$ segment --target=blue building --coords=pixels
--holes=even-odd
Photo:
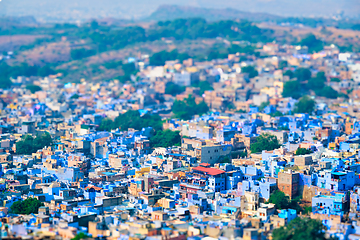
[[[331,215],[336,215],[343,216],[344,214],[345,213],[349,211],[349,203],[348,199],[349,195],[346,191],[346,193],[335,193],[332,195],[319,195],[312,198],[312,212],[315,213]]]
[[[296,210],[292,209],[282,209],[278,215],[278,217],[283,219],[287,219],[287,223],[288,223],[297,217],[297,213]]]
[[[345,170],[347,171],[334,172],[336,171],[323,171],[317,174],[317,177],[315,181],[317,186],[321,188],[337,191],[343,191],[350,190],[354,187],[355,183],[355,172]]]

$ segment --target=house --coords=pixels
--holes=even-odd
[[[314,213],[330,215],[337,215],[342,216],[349,211],[349,202],[348,195],[345,191],[345,193],[336,193],[333,195],[318,195],[313,197],[312,200],[312,212]]]
[[[292,199],[297,196],[299,195],[299,173],[296,173],[291,170],[290,170],[286,172],[280,172],[278,175],[278,187],[280,191],[282,191],[288,196]]]

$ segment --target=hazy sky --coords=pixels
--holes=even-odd
[[[265,12],[285,16],[323,16],[328,17],[342,11],[348,16],[360,16],[360,0],[227,0],[223,1],[215,0],[2,0],[0,3],[0,14],[16,16],[34,15],[38,19],[73,19],[71,20],[103,17],[130,18],[139,18],[149,16],[159,5],[166,4],[174,4],[213,8],[233,8],[244,11],[257,12]]]

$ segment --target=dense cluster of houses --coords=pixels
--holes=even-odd
[[[183,61],[167,61],[164,66],[148,66],[143,58],[129,60],[134,61],[139,70],[137,77],[124,84],[117,81],[98,83],[82,82],[64,84],[55,76],[39,79],[19,77],[12,82],[17,86],[10,90],[2,90],[0,97],[0,203],[1,238],[71,239],[80,233],[95,239],[245,239],[271,239],[272,230],[285,226],[296,217],[308,217],[320,220],[326,228],[326,235],[342,239],[360,239],[359,213],[360,209],[360,136],[359,107],[360,57],[353,53],[342,53],[334,46],[326,47],[321,53],[307,54],[304,48],[270,43],[258,49],[269,56],[243,60],[241,54],[229,55],[227,59],[199,63],[191,59]],[[327,99],[316,96],[314,114],[294,113],[298,100],[282,97],[284,83],[290,79],[278,65],[283,61],[289,63],[286,69],[309,68],[313,75],[322,70],[329,81],[325,83],[339,92],[347,94],[349,98]],[[164,118],[162,125],[164,130],[178,131],[181,137],[179,146],[154,148],[151,143],[153,125],[140,129],[115,129],[111,131],[98,131],[99,127],[105,118],[113,119],[129,110],[136,110],[141,114],[158,114]],[[173,119],[171,111],[173,101],[186,99],[191,93],[197,103],[204,101],[210,109],[209,113],[189,120]],[[20,154],[19,143],[27,135],[37,136],[41,132],[49,132],[53,143],[27,155]],[[35,214],[15,214],[11,207],[14,203],[30,198],[37,198],[43,204]],[[282,191],[290,201],[296,199],[306,212],[290,208],[276,209],[276,202],[270,201],[271,195]],[[260,136],[276,136],[279,145],[272,150],[253,151],[253,146],[258,143]],[[169,82],[186,87],[183,93],[174,96],[166,93],[166,87]],[[242,71],[242,66],[254,66],[260,75],[252,77]],[[194,83],[206,80],[214,90],[201,91]],[[30,82],[42,88],[33,94],[24,87]],[[334,77],[341,81],[330,81]]]

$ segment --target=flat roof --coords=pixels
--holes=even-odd
[[[211,168],[204,167],[198,166],[199,167],[194,167],[193,170],[204,172],[208,173],[210,175],[218,175],[226,172],[224,171],[219,169]]]

